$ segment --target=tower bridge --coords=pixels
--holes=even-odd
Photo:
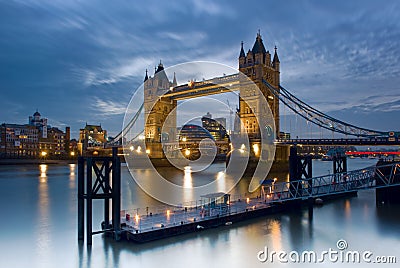
[[[135,139],[140,134],[145,138],[146,147],[151,153],[151,158],[165,158],[164,151],[166,147],[172,148],[177,147],[177,109],[178,101],[230,92],[237,92],[240,107],[235,112],[241,123],[240,132],[246,132],[250,140],[250,147],[260,142],[261,133],[258,119],[262,113],[263,108],[259,100],[261,97],[265,98],[272,113],[275,129],[274,137],[277,148],[275,157],[276,161],[288,161],[289,147],[297,144],[313,146],[330,145],[328,146],[363,145],[369,146],[378,145],[400,145],[400,132],[384,131],[377,131],[356,126],[334,118],[312,107],[298,98],[280,84],[280,63],[276,46],[273,55],[265,49],[261,35],[258,32],[253,48],[246,53],[242,42],[238,59],[239,63],[239,73],[217,77],[201,81],[191,81],[185,84],[178,85],[175,73],[171,82],[169,79],[161,62],[156,69],[153,77],[148,76],[147,69],[144,81],[144,102],[137,112],[110,144],[121,144],[124,134],[128,133],[139,117],[140,113],[144,113],[145,119],[143,131],[134,137]],[[345,135],[345,138],[321,138],[317,139],[303,138],[289,139],[280,137],[281,123],[279,108],[281,104],[305,121],[322,129]],[[250,87],[249,83],[257,85],[261,92],[262,96],[256,94]],[[247,80],[242,78],[241,74],[246,76]],[[253,151],[251,156],[256,156]]]

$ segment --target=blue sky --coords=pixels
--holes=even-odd
[[[52,125],[60,127],[71,126],[74,138],[85,123],[102,124],[112,135],[120,131],[125,110],[133,93],[143,81],[145,68],[152,71],[161,58],[165,66],[196,60],[214,61],[237,68],[240,42],[244,41],[246,50],[252,47],[259,28],[265,45],[271,51],[277,44],[281,65],[281,84],[306,102],[331,115],[360,126],[381,130],[399,129],[400,99],[400,3],[396,1],[154,1],[102,1],[21,0],[21,1],[0,1],[0,93],[0,122],[26,123],[28,117],[38,108]]]

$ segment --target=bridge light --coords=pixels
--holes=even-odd
[[[246,201],[248,204],[250,202],[250,198],[247,198]]]
[[[245,150],[246,148],[246,147],[243,143],[240,148],[241,150]]]
[[[182,137],[182,141],[185,142],[187,141],[187,138],[186,137]]]
[[[190,150],[188,149],[185,150],[185,155],[188,156],[190,155]]]
[[[41,152],[41,156],[45,157],[47,154],[47,152],[43,151]]]
[[[73,151],[71,152],[70,153],[71,156],[75,156],[75,152]]]
[[[257,144],[253,144],[253,150],[256,156],[257,154],[258,156],[259,150],[259,145]]]
[[[268,98],[269,99],[273,100],[275,98],[273,96],[269,95]]]
[[[139,153],[141,152],[141,146],[138,146],[136,152]]]
[[[134,146],[130,146],[129,148],[132,152],[134,150]]]
[[[146,149],[146,154],[150,154],[151,153],[150,149]]]

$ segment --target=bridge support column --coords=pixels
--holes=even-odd
[[[376,188],[376,205],[379,206],[386,204],[400,204],[400,186],[392,186],[390,187]],[[387,161],[379,160],[377,164],[377,172],[385,176],[389,179],[390,177],[391,183],[400,183],[400,166],[398,166],[399,161]],[[379,186],[383,184],[382,180],[377,179],[375,183]]]
[[[334,174],[339,173],[347,172],[347,157],[345,156],[334,156],[333,159],[333,172]]]
[[[121,231],[120,226],[120,215],[121,175],[120,168],[121,170],[120,160],[117,153],[117,147],[113,147],[112,152],[113,152],[112,157],[79,157],[78,162],[78,240],[84,240],[85,233],[84,229],[85,207],[85,199],[86,201],[86,241],[88,245],[92,245],[92,235],[105,232],[113,232],[116,240],[119,240]],[[103,230],[93,232],[92,227],[92,205],[93,199],[104,199],[104,224],[102,224]],[[109,223],[109,202],[111,198],[112,204],[112,229]],[[85,162],[86,164],[86,178],[85,175]],[[110,183],[111,176],[113,181]],[[94,181],[93,179],[93,175],[95,175]]]
[[[301,179],[307,182],[304,186],[306,186],[307,192],[308,190],[311,195],[312,191],[312,160],[311,156],[299,156],[297,153],[297,147],[295,146],[290,147],[289,164],[289,178],[290,182],[295,181],[292,185],[290,190],[292,194],[297,196],[301,194],[303,190],[303,186],[300,182]]]
[[[340,175],[336,175],[338,174],[347,172],[347,157],[345,156],[334,156],[333,159],[333,173],[335,174],[334,178],[335,182],[340,182],[341,179]]]

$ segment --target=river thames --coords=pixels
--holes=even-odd
[[[139,245],[127,242],[117,242],[99,235],[93,236],[93,245],[89,247],[77,241],[77,164],[67,165],[26,165],[0,166],[0,209],[1,213],[0,228],[0,267],[158,267],[278,267],[283,265],[291,267],[309,267],[310,263],[300,263],[260,262],[257,257],[258,253],[266,248],[272,251],[296,251],[313,250],[319,252],[332,248],[337,250],[337,240],[345,240],[349,249],[363,252],[368,250],[375,256],[396,256],[400,262],[400,206],[396,205],[375,206],[375,190],[360,191],[357,197],[347,198],[329,202],[319,207],[315,207],[313,219],[309,218],[307,210],[267,216],[210,230],[170,238]],[[131,209],[162,206],[162,204],[145,194],[130,176],[125,165],[122,169],[122,209]],[[224,166],[216,163],[206,173],[195,173],[190,176],[190,183],[196,184],[200,181],[212,180]],[[332,163],[315,160],[313,164],[313,175],[318,176],[332,171]],[[349,169],[358,169],[372,165],[377,161],[373,159],[348,159]],[[188,179],[184,172],[173,169],[162,170],[174,181],[184,183]],[[102,202],[95,202],[94,207],[93,223],[95,230],[100,228],[102,209]],[[243,180],[232,190],[232,195],[244,194],[248,186],[248,180]],[[325,266],[365,266],[365,263],[355,264],[325,262]],[[396,264],[379,264],[379,267],[396,267]],[[277,174],[281,181],[285,175]],[[140,176],[146,176],[146,172],[141,171]],[[378,264],[367,264],[378,268]]]

